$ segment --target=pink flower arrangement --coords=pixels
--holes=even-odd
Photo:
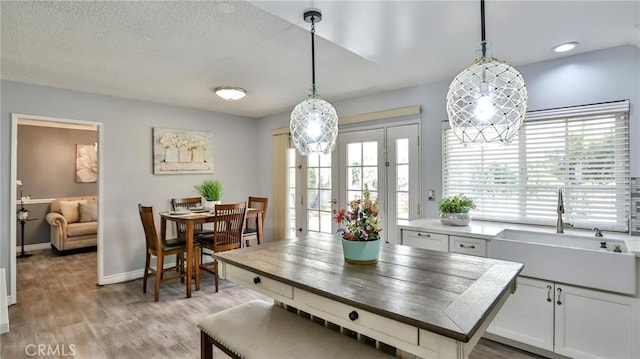
[[[369,187],[365,185],[364,194],[364,198],[351,201],[348,210],[341,209],[334,218],[337,223],[346,225],[338,230],[344,240],[361,241],[372,241],[381,239],[379,234],[382,230],[379,223],[377,201],[371,201]]]

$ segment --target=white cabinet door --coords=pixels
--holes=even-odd
[[[554,283],[520,276],[517,280],[516,292],[509,297],[487,330],[490,333],[548,350],[553,352],[554,326]]]
[[[414,247],[446,252],[449,250],[449,236],[444,234],[434,233],[423,231],[416,231],[401,229],[401,244]]]
[[[609,358],[624,359],[639,358],[638,343],[640,339],[637,320],[637,298],[574,287],[567,285],[556,284],[555,303],[556,326],[555,331],[555,353],[577,358]]]

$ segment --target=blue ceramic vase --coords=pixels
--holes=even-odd
[[[380,252],[381,240],[369,241],[353,241],[342,239],[342,243],[344,256],[346,262],[354,264],[374,264],[378,262]]]

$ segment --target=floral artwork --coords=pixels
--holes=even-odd
[[[153,155],[154,169],[154,174],[208,173],[213,173],[212,138],[212,132],[199,131],[153,128],[153,145],[154,151]]]
[[[371,200],[370,192],[366,184],[363,193],[364,199],[358,199],[351,201],[348,210],[341,209],[334,218],[337,224],[345,224],[346,228],[345,227],[338,229],[338,233],[340,233],[343,239],[355,241],[374,241],[380,239],[379,233],[382,231],[379,221],[378,215],[377,200]]]
[[[97,173],[98,169],[97,162],[97,155],[96,144],[87,145],[85,144],[76,144],[76,182],[83,183],[95,183],[97,180]]]

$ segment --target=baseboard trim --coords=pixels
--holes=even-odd
[[[28,252],[41,250],[48,249],[51,247],[50,242],[46,242],[42,243],[39,243],[26,245],[24,246],[25,252]],[[16,255],[21,252],[21,246],[16,246]]]
[[[144,269],[138,269],[133,271],[111,275],[105,276],[103,283],[104,285],[120,283],[134,280],[144,277]],[[206,263],[214,261],[211,257],[205,257],[203,262]],[[174,262],[164,264],[165,269],[174,266]]]

